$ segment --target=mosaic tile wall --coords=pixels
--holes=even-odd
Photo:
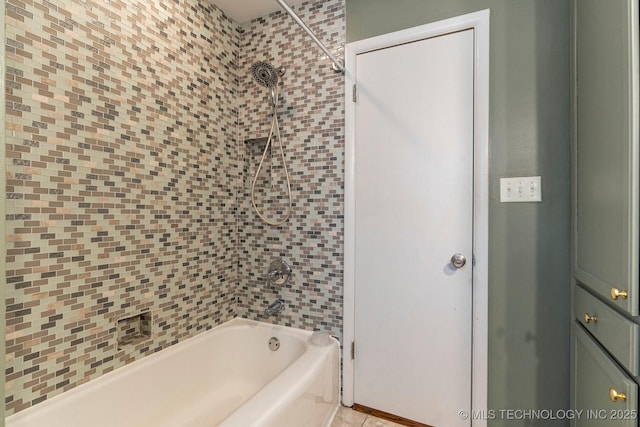
[[[341,337],[342,321],[344,128],[344,77],[331,70],[330,62],[307,35],[283,11],[243,24],[238,74],[240,103],[239,110],[239,141],[265,137],[269,134],[271,109],[268,90],[252,80],[251,65],[256,61],[266,61],[285,70],[280,80],[280,128],[292,185],[293,207],[291,218],[281,226],[266,225],[257,216],[251,206],[250,185],[260,160],[264,144],[253,142],[241,147],[244,175],[244,194],[240,197],[239,226],[238,314],[245,317],[307,329],[326,330]],[[294,9],[336,56],[342,59],[345,37],[345,0],[306,1]],[[277,146],[259,174],[256,192],[258,206],[270,220],[279,220],[288,209],[284,174]],[[282,257],[293,269],[292,280],[283,288],[272,288],[263,278],[271,260]],[[286,312],[266,320],[262,313],[268,304],[280,296],[287,301]]]
[[[23,409],[175,343],[237,315],[341,335],[342,321],[343,78],[331,70],[327,59],[287,15],[281,12],[239,26],[216,8],[198,0],[148,1],[143,8],[134,0],[69,0],[62,2],[8,0],[7,5],[7,134],[7,415]],[[286,70],[280,81],[280,127],[292,182],[293,208],[291,219],[277,228],[262,223],[251,208],[250,187],[265,143],[244,144],[245,139],[266,137],[270,123],[268,92],[250,77],[250,64],[263,59]],[[294,8],[339,58],[344,47],[344,0],[310,1]],[[257,181],[256,202],[268,218],[277,219],[288,209],[281,162],[276,149],[267,159]],[[151,312],[151,338],[117,346],[118,327],[129,332],[128,315]],[[274,289],[261,280],[271,259],[282,256],[293,268],[292,281],[282,289]],[[266,320],[261,311],[278,296],[287,300],[286,313]]]
[[[202,331],[235,316],[237,256],[237,190],[242,184],[237,135],[237,96],[238,26],[215,8],[199,0],[51,0],[8,0],[6,10],[7,38],[7,125],[6,129],[7,179],[7,414],[11,414]],[[116,320],[147,310],[151,312],[151,338],[117,349]]]

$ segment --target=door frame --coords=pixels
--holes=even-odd
[[[353,87],[356,82],[356,55],[376,50],[469,29],[474,29],[474,171],[473,234],[472,357],[472,387],[471,394],[472,410],[479,414],[487,410],[488,390],[488,217],[489,195],[489,79],[490,10],[480,11],[346,44],[345,99],[345,180],[344,279],[343,345],[342,360],[343,372],[342,401],[345,406],[352,406],[354,402],[355,363],[351,356],[351,345],[354,340],[355,328],[355,124],[356,104],[353,100]],[[483,427],[487,425],[486,420],[475,420],[471,417],[473,427]]]

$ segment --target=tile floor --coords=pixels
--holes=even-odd
[[[338,411],[330,427],[404,427],[399,424],[359,412],[353,410],[349,408],[341,406]]]

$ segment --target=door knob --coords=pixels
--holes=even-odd
[[[591,315],[587,312],[585,312],[584,315],[584,322],[588,324],[591,322],[596,323],[598,320],[597,316]]]
[[[451,258],[451,263],[454,267],[458,269],[464,267],[467,261],[464,255],[463,255],[459,253],[455,253]]]

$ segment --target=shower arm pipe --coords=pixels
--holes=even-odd
[[[320,48],[331,60],[333,62],[332,69],[337,72],[344,73],[345,68],[343,62],[335,57],[323,43],[318,38],[314,33],[304,22],[292,9],[286,2],[285,0],[276,0],[283,9],[294,19],[311,38]]]

